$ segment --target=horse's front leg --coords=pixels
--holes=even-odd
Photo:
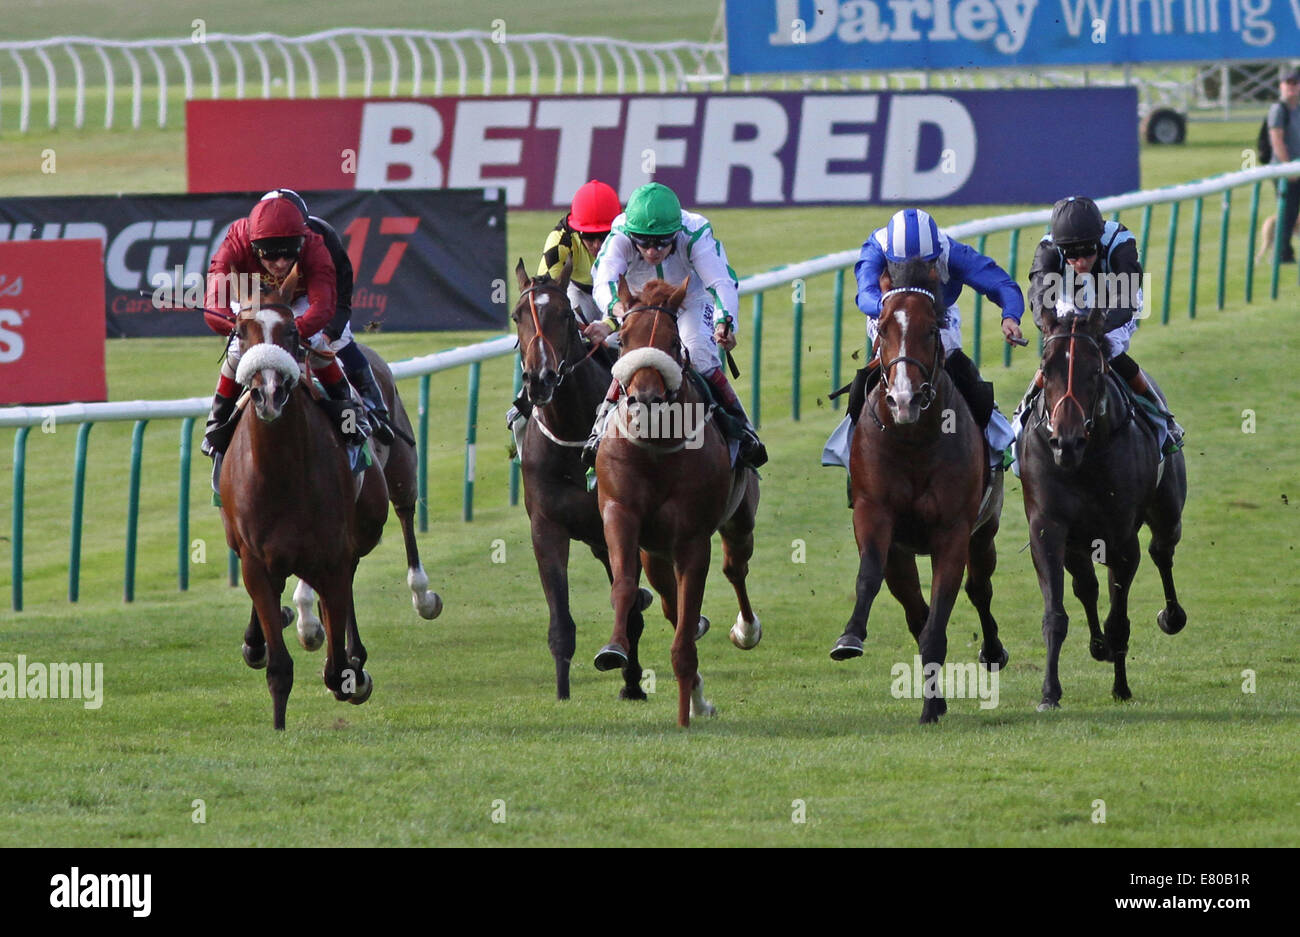
[[[877,508],[864,498],[858,498],[854,505],[854,528],[860,556],[856,587],[855,606],[844,632],[836,641],[830,653],[831,659],[840,661],[862,656],[870,610],[883,581],[885,564],[889,551],[892,534],[893,517],[888,511]]]
[[[622,670],[624,685],[619,692],[619,699],[642,701],[647,699],[646,691],[641,687],[643,670],[639,660],[639,643],[644,631],[644,610],[653,602],[653,596],[645,588],[638,588],[636,600],[631,607],[627,621],[628,659]],[[607,551],[598,551],[593,548],[593,552],[602,563],[612,588],[614,577]],[[646,557],[642,554],[642,563]]]
[[[267,682],[273,704],[273,725],[276,730],[284,730],[288,698],[293,685],[293,662],[283,641],[281,608],[279,602],[284,585],[284,576],[277,577],[246,551],[241,557],[241,571],[244,585],[254,604],[254,616],[259,620],[267,656]]]
[[[1113,654],[1101,627],[1098,615],[1098,602],[1099,588],[1092,554],[1082,550],[1067,550],[1064,557],[1066,569],[1071,575],[1073,592],[1083,607],[1087,619],[1090,636],[1090,652],[1094,659],[1100,661],[1109,661],[1113,659]]]
[[[628,623],[631,610],[638,601],[638,584],[640,573],[638,537],[639,519],[618,502],[609,501],[605,506],[602,517],[612,576],[611,599],[614,615],[614,625],[609,643],[599,651],[595,659],[596,670],[605,671],[624,668],[629,660],[628,649],[631,643],[628,633]]]
[[[1042,630],[1047,652],[1042,697],[1037,709],[1041,711],[1058,708],[1062,692],[1059,676],[1059,661],[1061,648],[1068,632],[1068,617],[1063,604],[1064,587],[1065,531],[1063,526],[1037,514],[1029,514],[1031,554],[1044,603]]]
[[[570,667],[576,644],[576,625],[571,615],[567,571],[570,549],[570,540],[568,532],[537,509],[531,520],[531,538],[541,583],[549,611],[548,646],[554,661],[557,701],[570,699]]]
[[[341,570],[335,575],[326,575],[319,591],[323,613],[327,652],[322,674],[324,683],[337,700],[344,701],[356,694],[368,699],[370,691],[370,679],[360,662],[355,661],[348,655],[346,642],[355,625],[350,581],[346,581],[346,572]]]
[[[939,545],[932,557],[933,571],[929,617],[918,639],[919,650],[923,668],[924,697],[920,722],[924,724],[936,722],[947,710],[942,688],[942,675],[947,649],[946,629],[965,571],[969,554],[970,530],[968,523],[958,523],[935,540]],[[934,692],[929,691],[931,674],[935,674]]]
[[[671,651],[671,658],[679,690],[678,723],[680,727],[688,727],[691,715],[713,715],[717,711],[703,696],[698,667],[696,636],[711,554],[711,536],[705,536],[690,541],[677,543],[674,553],[674,569],[677,579],[677,606],[678,616]]]
[[[1113,655],[1114,667],[1113,698],[1123,701],[1130,699],[1132,694],[1127,682],[1126,667],[1126,658],[1130,634],[1130,621],[1128,615],[1128,600],[1130,588],[1140,562],[1140,545],[1135,533],[1109,556],[1109,576],[1110,608],[1105,624],[1105,637]]]

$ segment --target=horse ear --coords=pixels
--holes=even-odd
[[[573,258],[571,253],[566,259],[558,283],[558,287],[561,292],[566,292],[570,281],[573,267]]]
[[[530,284],[530,280],[523,259],[519,258],[515,271],[519,287],[522,291],[528,288]]]
[[[626,310],[630,310],[634,304],[634,300],[626,280],[625,276],[620,274],[618,281],[617,294],[621,302]]]
[[[676,288],[668,298],[667,305],[674,310],[680,309],[685,300],[690,280],[689,274],[684,281]]]
[[[892,278],[887,268],[881,271],[879,281],[879,285],[882,293],[889,292],[892,288]]]
[[[296,261],[294,265],[279,288],[274,291],[276,299],[287,303],[291,301],[300,277],[300,270]]]
[[[1044,303],[1041,310],[1042,330],[1044,334],[1050,333],[1056,330],[1059,321],[1055,311],[1054,304],[1048,303]]]

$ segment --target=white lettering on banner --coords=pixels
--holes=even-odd
[[[721,203],[728,201],[732,167],[742,167],[750,171],[750,200],[766,202],[784,201],[784,172],[778,153],[788,138],[789,122],[785,110],[777,101],[763,97],[712,97],[706,100],[695,201]],[[742,141],[735,140],[737,126],[753,126],[757,132],[754,139]]]
[[[675,97],[635,98],[629,101],[626,115],[619,188],[620,198],[625,202],[635,189],[650,180],[641,169],[642,150],[649,149],[654,152],[656,167],[683,167],[686,163],[686,141],[681,139],[664,139],[659,136],[660,128],[667,126],[690,126],[695,122],[697,99]]]
[[[879,95],[835,95],[831,96],[806,96],[803,100],[792,196],[793,201],[839,201],[850,202],[871,200],[873,180],[871,173],[834,173],[827,170],[831,160],[863,161],[867,158],[870,139],[868,133],[834,133],[834,123],[874,123],[877,117]]]
[[[444,137],[442,119],[437,110],[425,104],[400,102],[370,102],[363,106],[355,185],[355,189],[401,188],[442,188],[444,184],[443,167],[434,153]],[[411,174],[405,179],[388,180],[389,169],[394,166],[407,167]],[[394,131],[410,132],[410,139],[400,143],[393,140]]]
[[[16,361],[22,357],[24,350],[23,336],[18,332],[13,330],[22,327],[22,317],[18,311],[11,309],[0,309],[0,364],[7,364]]]
[[[457,106],[448,174],[448,187],[476,188],[491,185],[504,187],[508,206],[524,204],[526,180],[523,176],[483,177],[482,170],[487,165],[519,166],[522,160],[523,138],[488,138],[487,130],[501,128],[524,129],[529,127],[532,105],[528,100],[481,101],[462,99]]]
[[[974,123],[965,107],[955,99],[941,95],[909,95],[891,97],[879,196],[881,201],[938,201],[958,191],[970,177],[976,161],[977,140]],[[927,170],[917,170],[916,163],[921,128],[927,124],[938,127],[942,135],[940,150],[951,149],[960,155],[954,172],[945,173],[941,160]]]
[[[229,225],[221,227],[213,238],[214,219],[195,219],[152,222],[142,221],[127,225],[110,240],[107,226],[96,222],[49,223],[41,227],[41,240],[95,239],[104,246],[106,276],[115,289],[131,291],[152,284],[157,276],[169,272],[179,259],[174,255],[178,245],[187,245],[182,266],[192,275],[202,277],[206,272],[210,257],[225,238]],[[0,224],[0,242],[30,240],[35,227],[30,224]],[[139,244],[150,244],[147,265],[141,270],[130,267],[127,262],[128,255]]]
[[[800,0],[774,0],[775,29],[768,37],[769,44],[776,47],[824,42],[833,35],[844,44],[901,42],[953,41],[959,39],[978,41],[993,39],[995,48],[1004,54],[1015,54],[1023,47],[1038,0],[816,0],[815,15],[797,43],[790,24],[800,18]],[[887,22],[886,6],[892,15],[892,22]],[[1134,18],[1139,0],[1128,0],[1135,7]],[[1150,0],[1153,7],[1162,0]],[[1164,0],[1167,7],[1176,0]],[[1234,4],[1250,0],[1233,0]]]
[[[622,104],[620,100],[562,99],[540,101],[537,107],[535,126],[539,129],[559,129],[559,137],[556,155],[556,168],[552,193],[552,203],[565,204],[571,199],[574,192],[589,180],[591,155],[594,151],[593,140],[594,131],[599,128],[618,128]]]

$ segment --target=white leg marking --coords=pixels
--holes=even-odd
[[[310,585],[304,580],[300,579],[294,593],[293,600],[298,613],[297,622],[298,635],[301,646],[309,651],[317,650],[324,644],[325,634],[323,626],[315,611],[316,595]]]
[[[730,631],[730,638],[737,647],[743,650],[751,649],[757,645],[761,639],[762,630],[760,621],[756,615],[752,622],[746,622],[738,612],[737,620]]]
[[[696,683],[691,693],[690,712],[691,717],[714,716],[717,712],[716,707],[704,697],[702,689],[702,678],[697,674]]]
[[[432,620],[438,617],[442,610],[444,604],[438,594],[428,589],[428,577],[421,563],[415,567],[408,569],[407,583],[412,592],[412,599],[413,605],[419,615],[426,620]]]

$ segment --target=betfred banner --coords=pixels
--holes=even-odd
[[[390,331],[500,329],[504,320],[504,306],[492,301],[506,269],[505,206],[498,190],[312,191],[300,189],[312,214],[323,218],[338,230],[353,266],[352,327],[357,334],[368,327]],[[212,335],[199,313],[182,307],[202,305],[209,262],[235,220],[247,216],[263,193],[285,181],[236,194],[100,197],[17,198],[0,200],[0,243],[92,237],[102,245],[102,302],[105,306],[107,335],[114,337]]]
[[[1137,90],[1090,88],[929,93],[835,92],[562,97],[197,101],[187,102],[188,184],[192,191],[256,188],[287,180],[304,187],[400,190],[410,187],[501,187],[511,208],[563,210],[581,185],[593,177],[615,185],[623,199],[648,180],[669,185],[687,207],[919,203],[982,204],[1050,203],[1070,192],[1100,197],[1138,189]],[[248,126],[275,126],[282,132],[259,139],[258,159],[229,159],[229,142]]]
[[[1300,2],[1292,0],[898,0],[728,0],[726,13],[729,69],[732,74],[899,69],[918,71],[1038,65],[1093,65],[1237,59],[1292,58],[1300,47]]]
[[[103,401],[107,398],[104,347],[104,283],[100,244],[91,240],[69,240],[56,242],[0,243],[0,404],[42,404]]]

